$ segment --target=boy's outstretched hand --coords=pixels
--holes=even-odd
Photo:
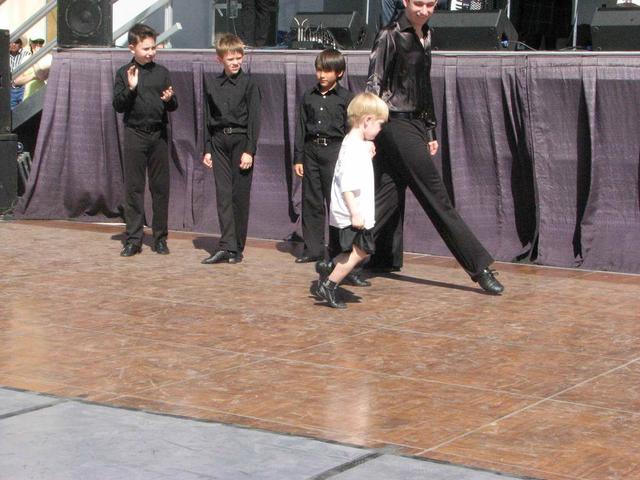
[[[138,82],[138,70],[137,66],[134,64],[127,69],[127,76],[129,87],[130,90],[134,90],[137,86]]]
[[[304,176],[304,167],[302,163],[298,163],[294,164],[294,171],[297,176],[302,177]]]
[[[209,153],[208,153],[204,155],[203,159],[203,163],[206,167],[211,168],[212,168],[213,163],[211,154]]]
[[[173,97],[174,93],[172,86],[170,86],[162,92],[161,99],[163,102],[167,102]]]

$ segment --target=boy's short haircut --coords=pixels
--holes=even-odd
[[[378,96],[370,92],[365,92],[356,95],[350,103],[347,109],[347,113],[349,124],[352,126],[357,125],[360,120],[367,115],[371,115],[377,119],[388,120],[389,112],[387,104]]]
[[[329,71],[337,73],[345,72],[346,66],[346,62],[343,54],[336,49],[330,48],[331,49],[326,49],[319,53],[315,60],[315,66],[316,70],[325,72]]]
[[[142,23],[138,23],[133,25],[130,29],[128,33],[128,41],[129,45],[136,45],[140,42],[147,38],[151,38],[156,39],[158,34],[154,29]]]
[[[244,50],[245,46],[242,40],[237,35],[230,33],[224,33],[217,37],[215,44],[216,53],[218,57],[222,58],[229,53],[239,53],[244,56]]]

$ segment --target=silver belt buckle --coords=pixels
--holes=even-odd
[[[328,143],[327,138],[323,137],[318,137],[316,143],[322,146],[328,146]]]
[[[222,131],[223,131],[223,133],[227,135],[231,135],[233,133],[232,128],[233,127],[224,127]]]

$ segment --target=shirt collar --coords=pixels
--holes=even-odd
[[[136,65],[138,67],[144,69],[151,69],[155,63],[153,61],[143,65],[143,64],[138,63],[135,59],[135,57],[133,57],[131,61],[131,63]]]
[[[221,73],[221,74],[217,77],[221,79],[221,84],[223,84],[228,81],[229,82],[234,85],[236,85],[239,79],[243,74],[243,72],[241,68],[238,73],[235,75],[231,76],[227,76],[224,70]]]
[[[336,85],[324,94],[322,93],[318,84],[317,83],[314,87],[314,93],[325,96],[331,94],[338,94],[338,90],[340,87],[339,83],[336,83]]]
[[[405,31],[409,29],[413,30],[413,25],[409,21],[406,15],[406,12],[403,11],[399,17],[397,21],[398,25],[400,31]],[[425,23],[422,28],[423,34],[427,35],[429,28],[428,23]]]

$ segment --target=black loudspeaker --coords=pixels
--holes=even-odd
[[[10,210],[15,206],[17,195],[17,135],[9,134],[0,134],[0,214]]]
[[[432,50],[497,50],[502,51],[515,49],[518,37],[517,32],[503,10],[493,11],[437,11],[429,21],[429,25],[432,30]]]
[[[57,18],[58,44],[62,47],[88,47],[97,46],[108,47],[113,45],[112,16],[112,0],[58,0],[58,14]]]
[[[7,134],[11,132],[11,121],[10,98],[11,78],[9,56],[8,52],[10,35],[8,30],[0,30],[0,134]]]
[[[604,51],[627,51],[640,50],[640,8],[624,7],[612,8],[599,9],[595,12],[591,25],[591,33],[593,50]]]
[[[334,13],[300,12],[295,15],[292,21],[290,35],[291,41],[290,48],[305,48],[304,45],[312,43],[325,48],[330,47],[341,49],[358,49],[364,44],[367,34],[367,28],[363,17],[357,11],[346,13]]]

